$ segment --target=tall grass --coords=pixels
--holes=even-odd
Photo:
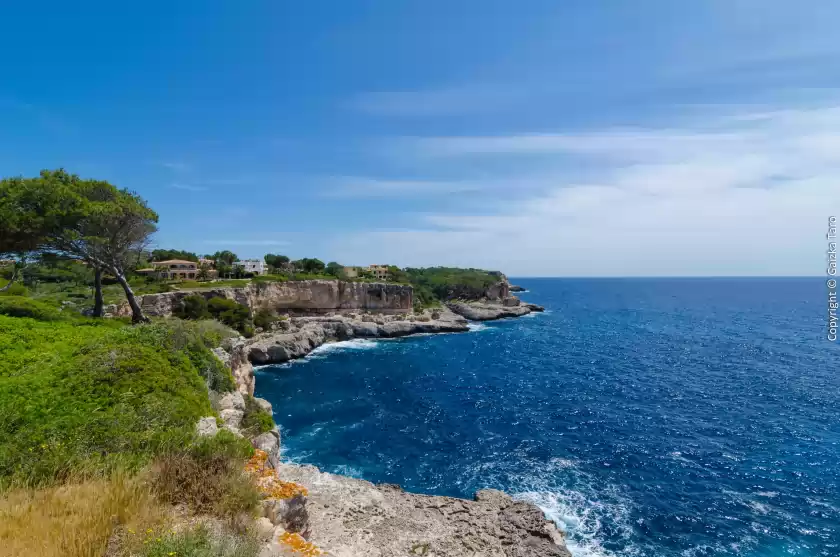
[[[139,478],[115,473],[111,478],[69,482],[63,485],[38,490],[23,488],[9,490],[0,501],[0,557],[100,557],[104,555],[116,530],[120,528],[127,531],[140,532],[160,526],[166,518],[166,509],[156,501],[148,484]]]

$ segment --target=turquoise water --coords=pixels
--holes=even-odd
[[[271,401],[282,429],[285,458],[377,482],[397,483],[412,491],[468,497],[483,487],[498,487],[539,504],[567,533],[570,548],[576,556],[840,556],[840,347],[825,340],[826,293],[820,279],[677,279],[599,280],[515,279],[528,290],[521,298],[547,306],[547,313],[476,326],[468,333],[342,343],[322,348],[305,360],[259,370],[256,394]]]

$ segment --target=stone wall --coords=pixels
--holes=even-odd
[[[198,293],[208,299],[215,297],[228,298],[246,305],[254,311],[261,309],[271,309],[283,313],[301,314],[336,313],[362,311],[391,314],[411,312],[413,305],[413,290],[411,286],[393,284],[353,282],[333,280],[308,280],[302,281],[252,283],[242,288],[222,288],[197,291],[180,291],[138,296],[138,302],[148,316],[170,316],[185,296]],[[125,303],[117,307],[113,313],[118,316],[131,316],[130,307]]]

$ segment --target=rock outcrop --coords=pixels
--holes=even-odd
[[[509,291],[513,293],[520,292],[524,292],[528,291],[524,288],[518,285],[510,285],[509,287]]]
[[[447,304],[450,309],[455,313],[473,321],[485,321],[513,317],[519,317],[534,312],[543,312],[544,308],[535,304],[523,303],[517,298],[513,297],[509,297],[504,299],[501,303],[485,301],[481,302],[470,302],[454,301]]]
[[[305,504],[308,516],[307,541],[337,557],[387,557],[422,555],[441,557],[570,557],[561,533],[535,505],[515,500],[500,491],[487,490],[477,493],[474,501],[445,497],[413,494],[391,485],[375,485],[365,481],[321,472],[315,467],[280,463],[275,471],[280,479],[305,486],[308,491]]]
[[[358,338],[391,338],[423,333],[463,332],[469,330],[467,321],[444,308],[430,313],[426,312],[418,316],[388,315],[339,315],[327,317],[313,317],[293,318],[283,330],[261,334],[247,342],[248,357],[253,364],[261,365],[281,363],[305,356],[318,347],[328,342],[342,341]]]
[[[208,299],[215,297],[227,298],[248,306],[253,311],[269,309],[284,313],[311,314],[362,311],[373,311],[385,314],[407,313],[413,309],[413,290],[411,286],[397,284],[353,282],[334,280],[306,280],[283,282],[253,282],[242,288],[224,288],[189,291],[180,291],[138,296],[137,301],[147,316],[169,317],[187,295],[198,294]],[[118,316],[131,316],[130,307],[125,303],[114,308],[111,314]]]

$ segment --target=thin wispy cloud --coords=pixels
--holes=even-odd
[[[495,137],[445,137],[414,140],[403,146],[431,164],[437,157],[466,161],[489,156],[515,161],[526,155],[563,158],[592,169],[588,181],[572,180],[562,169],[542,177],[530,193],[506,200],[490,212],[465,205],[460,214],[416,215],[413,230],[373,231],[337,240],[336,251],[350,254],[361,253],[368,245],[376,245],[383,258],[399,264],[465,264],[497,268],[518,268],[523,274],[610,276],[635,275],[813,275],[823,273],[824,257],[821,239],[828,215],[840,214],[840,106],[721,115],[711,127],[708,121],[678,127],[625,130],[591,130],[584,133],[524,134]],[[460,261],[441,261],[441,254],[456,253]],[[410,262],[405,260],[406,246],[412,246]]]
[[[181,190],[193,192],[197,192],[206,191],[206,187],[191,184],[177,183],[173,183],[169,185],[171,188]]]
[[[282,246],[289,245],[289,241],[269,239],[224,239],[222,240],[206,240],[202,243],[209,245],[228,246]]]
[[[527,99],[527,91],[504,86],[472,85],[467,86],[411,91],[382,91],[361,93],[349,101],[348,105],[353,109],[370,114],[384,116],[416,117],[460,115],[486,112],[512,106]]]
[[[159,165],[170,170],[178,172],[183,172],[187,171],[191,169],[191,165],[187,163],[183,162],[175,161],[168,161],[164,162],[160,162]]]
[[[482,189],[482,184],[475,182],[419,180],[388,180],[359,177],[344,177],[329,181],[334,183],[323,192],[324,197],[353,198],[390,198],[413,197],[428,195],[452,194],[478,191]]]

